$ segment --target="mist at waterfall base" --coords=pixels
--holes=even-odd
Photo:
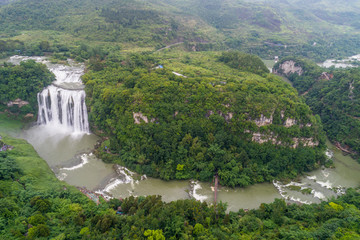
[[[116,175],[111,165],[104,163],[91,154],[91,152],[98,139],[98,137],[90,133],[86,106],[85,103],[85,94],[84,87],[81,81],[81,76],[84,72],[84,65],[68,60],[69,65],[52,64],[43,57],[29,57],[15,56],[10,58],[10,62],[17,64],[22,60],[32,59],[38,62],[44,63],[54,74],[56,79],[53,83],[38,94],[38,104],[39,106],[37,123],[23,132],[23,136],[36,150],[41,157],[45,159],[59,179],[63,180],[75,186],[84,187],[93,190],[100,188]]]
[[[56,81],[50,86],[39,93],[39,122],[24,131],[22,137],[26,139],[31,143],[42,158],[46,160],[58,178],[72,185],[89,189],[110,196],[123,198],[131,196],[161,195],[164,201],[193,198],[212,203],[214,195],[212,183],[193,181],[163,181],[159,179],[148,178],[139,175],[121,166],[104,163],[91,153],[98,137],[90,133],[87,121],[87,114],[84,100],[85,95],[80,77],[83,73],[85,67],[69,60],[69,66],[51,64],[42,57],[37,57],[35,60],[46,64],[51,71],[56,75]],[[327,144],[334,156],[335,169],[320,169],[309,173],[296,183],[284,184],[279,182],[258,184],[245,188],[229,188],[220,186],[218,190],[218,200],[228,204],[228,210],[235,211],[241,208],[256,208],[262,203],[270,203],[276,198],[284,198],[292,202],[301,202],[306,203],[319,202],[340,193],[344,187],[356,187],[360,182],[360,177],[357,173],[360,169],[360,165],[349,157],[343,156],[332,144]],[[307,194],[294,190],[290,186],[297,186],[302,189],[311,188],[311,193]],[[20,62],[22,57],[12,57],[10,61]]]

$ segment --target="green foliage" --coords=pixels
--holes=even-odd
[[[35,239],[39,237],[47,237],[51,234],[50,233],[49,227],[43,224],[39,224],[38,226],[35,226],[29,229],[28,233],[28,237],[31,239]]]
[[[15,159],[10,156],[7,155],[6,152],[0,152],[0,180],[11,180],[16,178],[21,172],[21,170],[17,164],[15,160]],[[1,144],[1,139],[0,142]]]
[[[231,67],[240,69],[242,71],[251,72],[260,75],[267,75],[265,74],[270,72],[269,71],[261,59],[257,56],[239,52],[232,51],[230,52],[223,52],[221,56],[219,57],[219,61],[221,61],[227,64]]]
[[[360,133],[360,125],[359,121],[360,113],[360,106],[358,100],[360,97],[360,68],[340,69],[336,69],[332,68],[328,69],[321,68],[314,63],[296,58],[286,58],[279,63],[281,63],[287,60],[294,60],[297,64],[303,68],[304,72],[300,77],[297,73],[288,76],[296,89],[304,95],[307,104],[311,107],[314,112],[320,116],[324,125],[324,129],[327,133],[327,135],[332,142],[338,143],[356,156],[360,153],[359,143]],[[320,77],[324,71],[332,79],[328,80]]]
[[[32,60],[28,60],[30,61],[21,62],[20,65],[14,66],[8,66],[0,67],[0,104],[5,104],[10,101],[20,98],[21,100],[30,102],[30,106],[24,106],[20,108],[14,106],[14,111],[18,111],[26,113],[31,112],[35,113],[37,110],[37,93],[41,91],[44,87],[50,84],[55,78],[53,74],[49,71],[45,65],[36,62]]]
[[[0,7],[0,23],[1,37],[11,46],[4,51],[0,51],[0,56],[6,56],[16,53],[32,55],[42,55],[47,52],[62,53],[57,56],[63,59],[70,53],[66,49],[70,50],[77,47],[80,42],[91,45],[100,45],[108,47],[118,47],[120,42],[126,50],[137,51],[160,49],[174,43],[184,43],[179,45],[186,49],[199,51],[233,49],[258,55],[267,59],[271,59],[275,56],[297,55],[319,60],[341,55],[352,55],[360,51],[359,32],[359,7],[354,1],[349,4],[340,5],[336,2],[337,7],[333,7],[334,1],[324,3],[317,1],[306,4],[272,1],[244,1],[230,0],[226,1],[214,0],[210,1],[194,0],[177,1],[177,0],[147,2],[146,7],[141,1],[115,0],[80,0],[75,2],[68,0],[18,0]],[[72,56],[80,61],[88,58],[87,53],[82,51],[81,55]],[[115,52],[109,52],[109,56],[119,55]],[[14,49],[13,44],[19,45]]]
[[[142,173],[167,180],[196,178],[205,181],[210,181],[217,172],[223,185],[234,186],[246,186],[259,182],[270,181],[277,177],[292,176],[313,169],[317,161],[324,162],[322,155],[323,138],[320,121],[316,119],[290,86],[274,76],[266,73],[266,68],[257,57],[239,53],[230,53],[235,58],[229,64],[241,62],[245,59],[253,59],[254,68],[232,69],[208,56],[209,67],[216,63],[217,70],[203,65],[196,60],[185,67],[187,77],[176,76],[172,71],[166,69],[156,69],[157,59],[154,54],[132,54],[120,64],[113,64],[101,71],[91,71],[83,76],[90,108],[89,120],[109,138],[98,150],[100,157],[108,162],[116,162]],[[292,149],[294,138],[309,138],[319,142],[319,146],[314,149],[308,147]],[[253,134],[257,133],[274,135],[282,144],[275,145],[270,143],[260,144],[253,141]],[[266,126],[257,126],[253,120],[263,117],[272,118],[273,114],[278,120]],[[283,127],[287,117],[296,119],[297,125],[290,128]],[[247,71],[260,72],[263,76],[253,74]],[[221,56],[228,56],[226,52]]]
[[[7,156],[15,159],[22,171],[13,179],[0,179],[0,239],[23,239],[26,234],[28,239],[154,239],[260,239],[327,239],[331,238],[356,239],[360,237],[360,224],[358,220],[360,216],[360,190],[348,189],[346,194],[338,199],[333,199],[329,202],[307,205],[287,205],[284,200],[277,199],[271,204],[261,204],[259,209],[246,212],[242,210],[226,213],[226,207],[220,203],[215,207],[193,200],[179,200],[167,203],[163,202],[160,196],[130,197],[120,201],[116,199],[97,205],[74,188],[58,180],[47,166],[44,160],[39,158],[33,148],[22,140],[13,139],[5,136],[4,143],[13,145],[14,149],[6,152]],[[116,215],[114,210],[120,205],[125,215]],[[45,201],[47,208],[39,209]],[[40,169],[42,174],[36,174]]]
[[[151,229],[144,231],[144,236],[147,237],[148,240],[165,240],[165,238],[162,232],[162,230],[149,230]]]

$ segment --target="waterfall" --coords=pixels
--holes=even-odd
[[[46,64],[49,69],[56,76],[56,80],[49,86],[37,95],[39,109],[38,110],[38,124],[41,125],[50,126],[54,132],[54,130],[64,131],[72,133],[89,133],[89,128],[87,110],[85,103],[85,96],[84,85],[82,84],[81,77],[84,72],[84,65],[78,64],[68,58],[68,65],[52,64],[44,57],[38,57],[16,56],[18,55],[10,57],[9,62],[18,65],[21,61],[25,61],[30,59]]]
[[[39,107],[38,116],[38,124],[47,124],[60,127],[64,127],[71,130],[75,132],[89,132],[88,120],[86,107],[85,102],[85,94],[84,90],[69,90],[58,87],[51,85],[38,94],[38,103]]]
[[[85,103],[85,92],[83,89],[83,85],[80,78],[83,73],[83,67],[79,67],[59,65],[48,65],[49,69],[56,75],[56,81],[51,85],[46,88],[37,96],[39,109],[38,110],[38,124],[43,125],[47,125],[62,130],[80,133],[89,133],[89,128],[87,110]]]

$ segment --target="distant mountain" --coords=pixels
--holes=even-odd
[[[291,54],[320,59],[338,55],[349,55],[360,51],[359,33],[360,27],[360,3],[354,0],[348,1],[325,0],[309,1],[288,0],[276,1],[272,0],[256,1],[222,0],[152,0],[148,1],[110,0],[55,0],[18,0],[0,8],[0,30],[8,36],[17,35],[26,30],[56,31],[61,34],[69,34],[73,37],[89,41],[96,41],[122,43],[143,47],[160,48],[172,43],[187,41],[201,44],[200,50],[215,49],[236,49],[256,54],[266,58],[278,55],[283,56]],[[8,0],[2,0],[1,3],[8,3]]]

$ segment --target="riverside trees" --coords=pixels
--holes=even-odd
[[[11,178],[0,178],[0,238],[5,239],[136,239],[184,239],[190,238],[199,239],[237,239],[241,238],[288,239],[317,239],[342,238],[355,239],[360,237],[360,194],[358,189],[348,189],[346,194],[338,199],[333,199],[319,204],[303,205],[288,205],[282,200],[278,199],[269,204],[261,204],[259,209],[246,212],[242,209],[237,212],[226,212],[226,205],[219,203],[216,208],[203,202],[192,200],[179,200],[168,203],[162,202],[161,196],[131,197],[122,200],[113,199],[108,202],[101,200],[101,204],[97,205],[83,195],[73,187],[56,179],[44,160],[38,157],[33,148],[23,140],[14,139],[4,136],[4,143],[14,146],[13,150],[1,153],[0,159],[11,159],[14,174]],[[116,211],[120,205],[124,215],[117,215]],[[4,175],[4,169],[0,168],[0,172]]]

